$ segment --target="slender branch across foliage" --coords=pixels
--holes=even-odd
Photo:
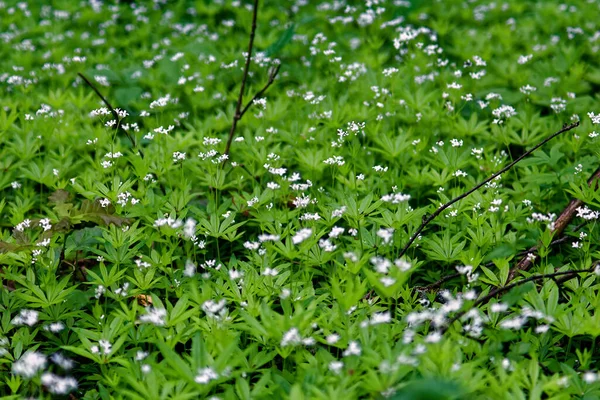
[[[104,103],[110,111],[113,117],[116,121],[116,130],[119,131],[119,130],[125,133],[134,148],[136,147],[136,143],[134,138],[129,132],[122,128],[120,123],[121,119],[118,113],[108,100],[106,99],[92,82],[80,72],[78,74],[83,80],[97,95]],[[143,151],[139,148],[138,150],[142,158],[144,157]]]
[[[251,61],[254,41],[257,25],[257,20],[259,0],[255,0],[253,10],[252,24],[247,54],[244,69],[242,81],[234,115],[225,150],[223,155],[228,155],[230,151],[231,146],[238,123],[255,100],[262,96],[275,80],[280,68],[279,64],[271,68],[269,72],[269,78],[265,86],[259,92],[258,91],[242,110],[244,91],[247,83]]]
[[[577,209],[584,204],[582,200],[576,199],[572,199],[554,223],[553,231],[554,235],[561,235],[565,228],[570,223],[577,213]],[[513,269],[509,273],[508,281],[512,281],[521,271],[527,271],[531,266],[535,258],[528,255],[533,254],[538,250],[539,246],[536,245],[529,249]],[[600,178],[600,167],[595,170],[587,181],[588,186],[590,186]]]
[[[248,102],[244,108],[240,113],[239,120],[243,117],[246,112],[254,102],[256,100],[260,98],[273,83],[278,73],[280,68],[280,64],[278,64],[271,68],[269,72],[269,78],[267,82],[263,88],[253,96],[253,98]]]
[[[522,285],[526,283],[546,279],[553,279],[557,277],[572,278],[579,274],[594,272],[596,265],[587,269],[581,270],[571,270],[563,271],[547,274],[534,275],[524,279],[502,287],[499,287],[493,290],[487,295],[478,299],[469,307],[459,312],[441,329],[441,333],[445,333],[452,324],[461,318],[472,309],[485,304],[500,294],[504,293],[514,288]]]
[[[444,283],[464,275],[460,273],[456,272],[451,274],[444,276],[435,282],[423,287],[419,287],[418,291],[423,293],[430,292],[441,287]],[[550,246],[554,246],[560,244],[573,240],[573,237],[569,236],[564,236],[560,238],[555,240],[550,243]],[[540,246],[536,245],[525,251],[521,251],[516,255],[520,257],[525,257],[529,254],[537,250]],[[572,231],[572,233],[576,233],[590,221],[586,221],[576,226]],[[495,262],[491,261],[487,263],[484,265],[488,267],[492,266]]]
[[[465,198],[502,174],[510,169],[519,162],[531,154],[536,150],[557,136],[574,128],[580,125],[578,121],[572,124],[563,126],[563,128],[551,135],[523,154],[515,160],[474,187],[466,192],[456,197],[438,208],[435,212],[425,219],[412,236],[404,247],[399,253],[399,257],[402,257],[408,250],[412,244],[428,224],[431,222],[445,210],[457,202]]]

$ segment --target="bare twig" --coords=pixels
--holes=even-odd
[[[576,276],[582,273],[589,273],[594,271],[596,267],[595,266],[582,270],[573,270],[563,271],[547,274],[534,275],[527,278],[502,287],[497,288],[493,290],[487,295],[478,299],[468,308],[459,312],[452,318],[449,321],[441,330],[442,335],[455,322],[461,318],[472,309],[485,304],[500,294],[504,293],[516,287],[526,283],[546,279],[553,279],[557,277],[563,277],[562,283],[563,282]]]
[[[449,281],[462,275],[463,274],[461,274],[457,272],[455,273],[444,276],[437,281],[433,283],[423,287],[416,289],[420,292],[429,292],[436,289],[440,287],[445,283]]]
[[[461,274],[457,272],[444,276],[437,281],[426,286],[416,288],[416,290],[422,293],[430,292],[441,287],[445,283],[457,277],[461,276]],[[569,236],[564,236],[560,238],[555,240],[550,243],[550,246],[553,246],[564,243],[570,240],[573,240],[573,238]],[[537,251],[538,247],[537,245],[532,247],[528,250],[519,252],[517,256],[521,257],[526,255],[532,252]],[[586,221],[573,228],[572,232],[574,233],[578,231],[590,221]],[[491,261],[487,263],[484,266],[489,267],[495,264]]]
[[[104,97],[93,83],[89,79],[79,72],[78,74],[83,80],[97,95],[104,103],[110,111],[113,117],[116,121],[116,129],[121,131],[125,133],[134,148],[136,148],[136,144],[135,139],[131,136],[129,132],[122,128],[121,124],[121,120],[118,113],[108,100]],[[142,157],[144,157],[142,149],[138,149]]]
[[[257,24],[256,24],[258,12],[259,0],[254,0],[252,23],[248,48],[241,86],[236,105],[236,108],[224,154],[228,155],[238,122],[241,118],[241,109],[243,101],[243,96],[249,73],[249,69],[251,61],[253,46]]]
[[[253,97],[246,105],[240,114],[240,120],[246,112],[256,99],[260,98],[273,83],[278,73],[280,68],[280,64],[278,64],[271,68],[269,72],[269,78],[267,82],[263,88],[253,96]]]
[[[528,156],[536,150],[557,136],[574,128],[580,125],[578,121],[572,124],[563,126],[563,128],[551,135],[523,154],[515,160],[499,171],[495,173],[485,180],[481,182],[471,189],[439,207],[436,211],[425,219],[411,237],[408,242],[400,252],[398,257],[402,257],[408,250],[412,244],[427,225],[431,222],[445,210],[452,205],[473,193],[483,186],[510,169],[520,161]]]
[[[576,214],[577,209],[583,205],[583,201],[576,199],[572,199],[554,223],[554,230],[553,228],[554,235],[560,236],[569,223],[570,223]],[[528,256],[529,254],[533,254],[538,251],[539,246],[536,245],[528,250],[527,252],[510,272],[509,274],[508,281],[512,280],[522,271],[527,271],[533,263],[533,258]],[[600,179],[600,166],[590,177],[587,182],[590,187],[596,180]]]
[[[252,23],[248,48],[247,56],[244,68],[242,81],[234,115],[225,150],[223,155],[229,155],[232,142],[234,138],[238,123],[254,102],[257,99],[265,93],[268,88],[272,85],[278,73],[280,68],[279,64],[271,68],[269,72],[269,79],[263,88],[253,96],[253,98],[242,109],[244,92],[247,83],[253,48],[254,39],[256,34],[259,0],[255,0],[254,3]]]
[[[550,247],[567,242],[570,240],[574,240],[574,238],[570,236],[563,236],[559,238],[552,241],[549,246]],[[518,257],[525,257],[529,254],[535,252],[539,249],[539,245],[535,245],[527,250],[522,251],[517,254]],[[589,221],[585,221],[572,229],[571,233],[575,233],[579,231],[582,227],[586,225]],[[487,267],[494,265],[493,261],[491,261],[487,263],[484,265]]]

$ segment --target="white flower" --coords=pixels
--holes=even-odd
[[[391,241],[393,237],[394,229],[392,228],[382,228],[377,231],[377,236],[383,239],[384,243],[387,244]]]
[[[588,112],[588,114],[587,114],[590,118],[592,122],[592,124],[600,124],[600,114],[596,114],[592,112]]]
[[[503,312],[507,311],[508,307],[509,306],[505,303],[495,303],[490,306],[490,311],[496,313]]]
[[[299,244],[309,238],[312,234],[312,229],[308,228],[304,228],[299,231],[292,237],[292,241],[295,245]]]
[[[152,102],[151,101],[150,107],[151,109],[159,107],[163,107],[167,105],[170,100],[171,102],[171,97],[168,93],[166,96]]]
[[[359,344],[355,341],[351,341],[349,344],[348,348],[342,353],[344,357],[352,355],[361,355],[361,349]]]
[[[195,275],[196,271],[196,266],[189,258],[186,262],[184,270],[184,275],[188,277],[192,277]]]
[[[398,204],[401,202],[409,201],[408,200],[412,197],[408,194],[396,193],[391,193],[393,194],[388,194],[381,197],[381,200],[385,202],[390,202],[393,204]]]
[[[440,341],[442,337],[441,333],[437,332],[434,331],[426,336],[423,340],[427,343],[436,343]]]
[[[243,272],[238,271],[234,269],[230,269],[228,273],[230,279],[235,281],[235,280],[239,279],[243,276]]]
[[[291,346],[297,345],[301,343],[301,338],[299,332],[297,328],[292,328],[286,332],[283,336],[280,344],[282,347]]]
[[[139,321],[141,323],[151,323],[157,326],[164,326],[166,323],[166,317],[167,313],[165,309],[159,308],[149,307],[151,308],[146,309],[146,314],[140,316]]]
[[[219,376],[214,369],[210,367],[205,367],[207,368],[202,368],[198,370],[198,374],[195,378],[195,382],[199,383],[200,384],[207,384],[212,380],[218,379],[220,377]]]
[[[340,235],[344,233],[345,229],[340,227],[334,226],[331,230],[329,234],[329,237],[332,238],[336,238]]]
[[[332,218],[334,218],[341,217],[344,213],[346,210],[346,206],[342,206],[341,208],[333,210],[332,213]]]
[[[389,287],[393,285],[396,281],[394,278],[388,277],[383,277],[379,279],[381,280],[380,281],[384,286],[385,287]]]
[[[50,373],[44,373],[41,377],[41,382],[47,389],[50,393],[57,394],[66,394],[73,390],[77,389],[77,382],[74,378],[70,377],[63,377]]]
[[[518,329],[522,328],[527,318],[523,317],[515,317],[515,318],[503,320],[500,324],[500,328],[501,327],[505,329]]]
[[[95,288],[95,298],[99,299],[102,296],[105,291],[105,287],[103,285],[99,285],[99,286]]]
[[[223,313],[227,310],[225,308],[226,302],[225,298],[217,302],[213,300],[209,300],[205,301],[202,305],[202,308],[208,316],[216,317],[218,313],[219,314]]]
[[[518,64],[524,64],[528,62],[532,59],[533,55],[531,54],[527,55],[523,55],[519,56],[518,60]]]
[[[496,118],[493,122],[495,124],[502,124],[504,120],[508,119],[516,115],[517,114],[515,110],[512,106],[507,105],[503,105],[493,110],[492,113]]]
[[[100,339],[98,343],[98,346],[95,345],[91,347],[91,352],[94,354],[103,354],[105,355],[110,353],[112,349],[112,344],[108,341],[104,339]]]
[[[50,222],[50,219],[46,218],[44,218],[39,221],[39,224],[43,229],[45,231],[51,230],[52,226]]]
[[[267,276],[275,276],[279,273],[278,272],[276,269],[272,269],[267,267],[262,273],[262,275]]]
[[[257,250],[260,246],[261,245],[260,242],[255,242],[246,241],[243,245],[246,249],[251,250]]]
[[[191,239],[195,236],[196,222],[193,218],[188,218],[185,223],[184,228],[184,235],[187,239]]]
[[[344,365],[343,362],[339,361],[331,361],[328,365],[329,370],[336,374],[339,374]]]
[[[326,252],[331,252],[333,251],[338,247],[332,243],[331,242],[329,239],[320,239],[318,243],[320,248],[321,248]]]
[[[39,314],[38,311],[24,309],[19,312],[19,314],[10,322],[14,325],[25,325],[32,326],[38,322],[38,318]]]
[[[383,312],[381,313],[375,313],[372,317],[370,321],[370,325],[374,325],[391,322],[392,318],[390,312]]]
[[[44,326],[44,330],[46,330],[54,333],[59,332],[65,329],[65,325],[61,322],[55,322],[48,325]]]
[[[402,259],[398,259],[394,261],[395,266],[399,269],[404,272],[408,271],[412,266],[412,264]]]
[[[599,377],[597,373],[591,371],[587,371],[583,376],[583,379],[586,383],[591,384],[597,381]]]
[[[382,274],[387,274],[391,265],[392,265],[390,261],[383,257],[374,256],[370,258],[370,262],[372,263],[375,268],[376,271]]]
[[[271,241],[278,241],[280,238],[280,236],[275,234],[262,234],[258,236],[258,238],[259,242],[264,243],[262,242]]]
[[[315,221],[321,219],[321,216],[317,213],[312,214],[310,213],[306,213],[299,217],[300,221],[311,220]]]
[[[331,334],[326,337],[326,339],[327,343],[331,345],[332,345],[338,342],[340,338],[341,337],[337,334]]]
[[[13,364],[12,368],[12,372],[17,375],[20,375],[27,378],[30,378],[36,375],[38,371],[42,370],[46,365],[46,356],[40,353],[33,351],[27,352],[17,361]]]
[[[109,205],[111,204],[110,200],[106,198],[99,200],[99,202],[101,206],[101,207],[105,208]]]
[[[59,366],[64,370],[69,370],[73,368],[74,366],[74,361],[66,357],[59,353],[54,353],[50,358],[53,363]]]

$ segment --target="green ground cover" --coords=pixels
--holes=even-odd
[[[598,336],[600,332],[599,235],[600,197],[595,180],[599,175],[600,2],[596,1],[411,1],[397,0],[337,1],[266,0],[255,9],[252,1],[22,1],[3,0],[0,5],[0,394],[3,398],[136,399],[343,399],[366,398],[419,399],[600,399]],[[454,200],[486,180],[485,184],[462,199]]]

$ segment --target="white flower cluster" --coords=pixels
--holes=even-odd
[[[139,323],[150,323],[156,326],[162,326],[166,325],[166,319],[167,313],[164,308],[159,308],[151,307],[146,309],[146,314],[139,317]]]
[[[38,322],[38,318],[39,314],[38,311],[25,309],[22,309],[17,316],[15,316],[11,322],[12,324],[17,326],[22,325],[33,326]]]
[[[221,299],[220,301],[208,300],[203,303],[202,306],[203,311],[210,317],[217,319],[221,319],[227,311],[226,306],[226,299]]]
[[[596,114],[593,112],[588,112],[588,117],[590,117],[592,124],[600,124],[600,114]]]
[[[412,197],[408,194],[396,193],[392,193],[390,194],[382,195],[381,200],[385,202],[389,202],[393,204],[399,204],[399,203],[408,201]]]
[[[580,217],[586,220],[595,220],[599,218],[600,216],[600,212],[591,210],[587,206],[577,207],[577,217]]]
[[[532,213],[531,217],[529,217],[526,219],[528,223],[533,223],[537,221],[542,222],[548,222],[548,228],[552,230],[553,228],[554,230],[554,222],[556,218],[556,214],[552,213],[548,213],[547,215],[539,213]]]
[[[91,353],[94,354],[107,355],[111,353],[112,349],[112,345],[109,341],[104,339],[101,339],[98,341],[98,345],[93,345],[90,349]]]
[[[198,373],[195,378],[195,382],[201,384],[208,384],[210,381],[215,380],[219,378],[219,376],[214,369],[210,367],[205,367],[207,368],[202,368],[198,370]]]
[[[555,320],[550,316],[546,315],[540,311],[535,310],[525,305],[518,316],[505,319],[500,322],[499,327],[506,329],[520,329],[525,326],[528,319],[533,319],[537,321],[541,321],[546,322],[540,325],[536,326],[535,331],[537,333],[543,333],[547,331],[549,327],[546,323],[551,323]]]
[[[41,353],[33,351],[29,351],[22,355],[20,359],[14,363],[12,367],[12,371],[14,374],[22,376],[26,378],[31,378],[37,374],[41,370],[45,368],[47,361],[47,359],[45,355]]]
[[[72,377],[62,377],[49,372],[45,373],[41,376],[41,382],[47,389],[50,393],[55,394],[63,395],[68,393],[77,388],[77,381]]]
[[[501,124],[506,120],[516,115],[517,113],[515,109],[511,106],[507,105],[503,105],[491,111],[493,112],[491,113],[497,118],[493,120],[494,125],[495,124]]]
[[[315,339],[311,337],[302,338],[300,334],[298,329],[294,327],[289,330],[284,334],[280,343],[280,347],[295,346],[302,344],[307,346],[312,345],[316,343]]]
[[[459,274],[464,275],[467,277],[468,283],[472,283],[472,282],[476,281],[479,276],[479,274],[477,273],[473,273],[473,267],[469,265],[465,265],[467,266],[456,266],[456,269]]]
[[[292,241],[295,245],[299,244],[307,239],[311,236],[313,232],[311,228],[304,228],[299,231],[292,237]]]

